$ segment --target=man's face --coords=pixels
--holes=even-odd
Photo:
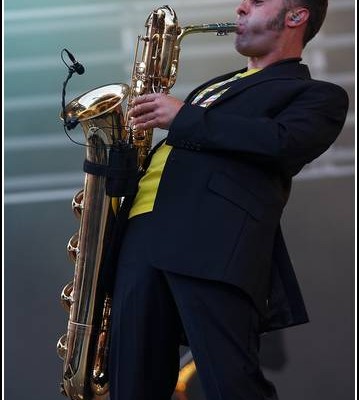
[[[242,0],[236,10],[238,27],[235,42],[236,50],[243,55],[250,57],[260,57],[268,54],[276,50],[280,45],[279,40],[283,33],[285,16],[288,10],[284,5],[285,0]]]

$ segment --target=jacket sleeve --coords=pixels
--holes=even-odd
[[[207,109],[195,105],[185,104],[171,125],[166,143],[175,147],[185,148],[190,150],[231,152],[241,157],[251,158],[256,162],[261,162],[274,164],[286,173],[292,176],[299,172],[302,167],[316,158],[329,148],[339,134],[344,124],[348,108],[348,95],[340,86],[324,82],[318,82],[299,94],[273,118],[267,117],[249,117],[231,113],[226,113],[224,107],[211,107]]]

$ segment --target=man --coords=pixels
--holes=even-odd
[[[327,8],[327,0],[242,0],[237,7],[236,51],[248,57],[247,68],[213,79],[193,91],[184,102],[163,94],[149,94],[135,99],[130,112],[134,129],[162,128],[168,130],[166,141],[155,148],[131,209],[128,228],[121,248],[114,294],[110,359],[110,380],[111,400],[169,400],[177,380],[180,343],[188,342],[193,354],[199,377],[207,400],[252,400],[277,399],[276,389],[262,374],[258,359],[259,333],[308,322],[307,314],[280,229],[280,218],[290,192],[291,180],[305,165],[320,155],[335,141],[344,123],[349,101],[344,90],[333,84],[312,80],[307,67],[299,62],[303,48],[321,27]]]

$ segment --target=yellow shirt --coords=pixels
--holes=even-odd
[[[133,217],[133,216],[152,211],[160,180],[165,163],[172,148],[172,146],[164,144],[159,147],[152,157],[151,162],[145,174],[140,181],[138,191],[129,214],[129,218]]]
[[[143,213],[152,212],[159,184],[165,163],[172,147],[164,143],[160,146],[152,157],[151,162],[145,174],[140,180],[137,194],[129,214],[129,218],[130,218]],[[228,82],[253,74],[260,69],[252,69],[243,73],[239,73],[227,80],[210,86],[199,93],[195,98],[191,104],[195,104],[201,100],[204,95]],[[207,107],[228,89],[228,88],[216,93],[201,104],[198,104],[202,107]]]

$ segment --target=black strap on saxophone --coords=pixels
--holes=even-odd
[[[111,197],[126,197],[134,195],[137,189],[138,174],[137,159],[137,152],[135,148],[124,145],[117,148],[111,148],[109,152],[109,164],[107,165],[98,164],[85,159],[83,167],[84,172],[98,176],[106,177],[106,194]]]

